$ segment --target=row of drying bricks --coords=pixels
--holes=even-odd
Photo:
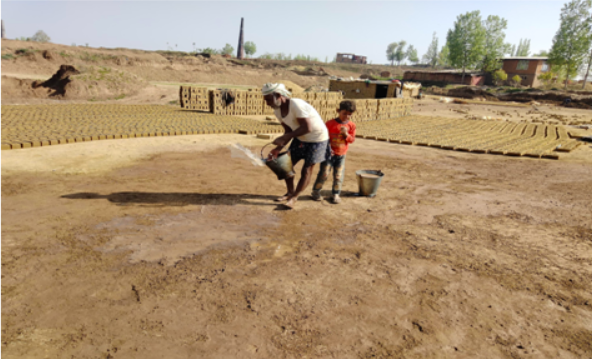
[[[359,132],[359,137],[405,144],[411,144],[479,153],[486,153],[549,158],[558,158],[557,154],[549,153],[554,150],[569,152],[578,146],[580,142],[569,139],[564,127],[527,125],[507,124],[484,122],[475,127],[474,121],[455,122],[443,120],[441,124],[433,123],[429,131],[425,130],[425,123],[414,128],[412,123],[405,124],[401,123],[395,128],[390,127],[388,133],[381,131],[374,131],[362,128]],[[555,134],[547,136],[548,131]]]
[[[259,130],[251,128],[247,129],[209,129],[203,130],[171,131],[155,131],[127,134],[107,134],[85,135],[80,135],[76,137],[72,137],[53,139],[45,138],[41,139],[2,141],[1,146],[2,150],[16,149],[36,147],[84,142],[111,139],[124,139],[131,138],[154,137],[188,135],[209,134],[245,134],[270,133],[282,133],[283,129],[272,127],[263,127]]]

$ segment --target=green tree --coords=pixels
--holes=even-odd
[[[275,60],[288,60],[288,56],[287,56],[283,53],[276,53],[274,57]]]
[[[499,69],[494,72],[493,73],[492,77],[495,84],[499,86],[504,82],[506,81],[508,76],[506,72],[502,69]]]
[[[514,57],[516,53],[516,45],[514,44],[512,44],[508,52],[511,57]]]
[[[505,38],[505,31],[507,28],[507,20],[498,16],[489,15],[483,23],[483,26],[485,30],[485,55],[483,59],[482,69],[487,72],[492,72],[501,68],[501,62],[500,60],[507,51],[507,46],[504,42]]]
[[[450,66],[449,52],[449,48],[447,43],[442,48],[438,55],[438,65],[442,67],[445,67]]]
[[[230,55],[234,52],[234,48],[229,44],[227,43],[224,48],[223,47],[220,51],[221,54],[226,55]]]
[[[515,53],[516,54],[512,56],[521,57],[528,57],[530,53],[530,39],[520,39],[520,41]]]
[[[197,53],[203,53],[213,55],[215,55],[221,53],[217,50],[212,48],[207,47],[209,48],[200,49],[196,50],[199,52]]]
[[[406,52],[406,56],[409,61],[414,64],[417,64],[419,61],[417,50],[411,45],[410,44]]]
[[[548,57],[549,54],[548,51],[544,50],[542,50],[540,51],[535,54],[532,55],[535,57]]]
[[[432,41],[430,44],[426,53],[422,58],[422,61],[427,64],[428,64],[433,68],[437,65],[438,61],[438,39],[436,35],[436,32],[433,33]]]
[[[565,85],[566,90],[569,78],[575,76],[591,48],[592,34],[592,17],[590,13],[592,6],[592,0],[573,0],[563,6],[560,17],[560,26],[553,40],[553,44],[549,56],[549,62],[553,65],[563,66],[566,72]]]
[[[479,11],[473,11],[458,16],[453,28],[448,31],[447,38],[447,42],[450,53],[449,57],[450,62],[453,66],[462,68],[462,81],[464,82],[465,73],[467,68],[475,68],[482,60],[485,53],[485,30],[482,24],[480,13]]]
[[[407,56],[407,54],[405,50],[406,42],[407,41],[400,41],[397,45],[395,52],[395,62],[396,60],[398,64],[400,67],[401,62],[404,61]]]
[[[391,66],[395,65],[394,64],[395,58],[396,60],[395,52],[399,43],[395,42],[390,44],[387,47],[386,53],[387,57],[388,60],[391,61]]]
[[[251,41],[248,41],[244,43],[244,49],[247,56],[248,57],[249,57],[255,54],[257,50],[256,45],[256,44]]]
[[[50,38],[44,31],[40,30],[39,30],[31,37],[31,41],[42,42],[48,42],[51,40]]]
[[[538,79],[542,81],[547,87],[555,77],[557,75],[551,71],[548,71],[538,76]]]
[[[583,84],[582,89],[585,89],[586,84],[588,76],[589,76],[590,69],[592,66],[592,49],[591,47],[588,63],[586,69],[585,74],[583,74]]]

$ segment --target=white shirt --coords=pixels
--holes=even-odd
[[[290,99],[290,106],[289,111],[286,117],[282,117],[281,112],[281,108],[275,109],[275,114],[279,121],[285,124],[294,131],[300,127],[297,118],[310,118],[310,129],[312,131],[302,136],[297,137],[299,141],[315,143],[326,141],[329,139],[328,131],[324,122],[314,107],[313,107],[305,101],[300,99]]]

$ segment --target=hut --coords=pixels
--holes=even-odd
[[[339,80],[330,80],[329,87],[329,91],[341,91],[346,99],[371,99],[390,98],[401,97],[401,92],[396,90],[402,86],[399,82],[382,81],[360,80],[347,81]]]

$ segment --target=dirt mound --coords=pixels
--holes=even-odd
[[[286,88],[288,88],[292,89],[292,92],[295,93],[299,93],[304,92],[304,88],[289,80],[279,80],[276,82],[284,84]]]
[[[51,98],[63,100],[87,100],[91,101],[100,100],[121,99],[125,97],[137,94],[139,90],[146,87],[148,83],[134,75],[108,67],[98,66],[83,66],[78,69],[71,65],[61,65],[58,71],[49,79],[45,81],[20,79],[2,76],[2,97],[7,100],[32,98]]]
[[[550,91],[531,91],[527,92],[522,92],[502,95],[498,98],[503,101],[527,102],[536,101],[546,103],[550,103],[561,104],[567,107],[585,109],[592,109],[592,96],[588,95],[581,95],[573,93]]]
[[[498,97],[488,92],[476,87],[461,87],[448,90],[447,95],[449,96],[463,98],[471,99],[480,98],[484,98],[489,101],[498,101]]]
[[[52,90],[54,91],[50,93],[49,97],[60,96],[64,96],[66,92],[66,87],[71,81],[69,76],[81,74],[77,69],[70,65],[61,65],[59,70],[48,80],[44,82],[37,81],[33,81],[31,85],[35,89],[41,87]]]
[[[12,102],[11,99],[37,99],[48,98],[52,91],[43,87],[33,88],[31,79],[21,79],[10,77],[3,75],[1,78],[1,90],[3,103],[7,102]]]

